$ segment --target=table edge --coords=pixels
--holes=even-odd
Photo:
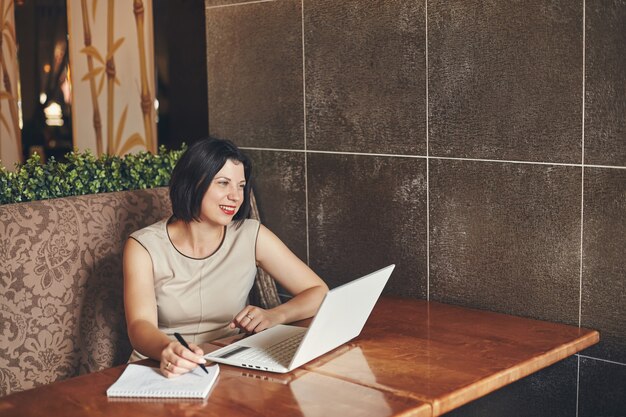
[[[549,350],[542,354],[522,362],[510,368],[497,372],[471,384],[460,388],[450,393],[444,398],[431,399],[427,398],[418,398],[431,404],[434,416],[446,413],[521,379],[577,353],[599,342],[599,331],[580,328],[587,332],[574,340]]]

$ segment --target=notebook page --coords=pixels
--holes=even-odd
[[[107,391],[107,397],[139,397],[162,398],[203,398],[207,396],[219,373],[219,366],[215,364],[207,367],[208,375],[203,372],[199,367],[190,372],[175,378],[169,379],[162,375],[157,368],[133,364],[129,364],[118,379]]]

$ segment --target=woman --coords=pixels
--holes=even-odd
[[[172,173],[170,188],[173,216],[131,234],[124,247],[124,298],[128,333],[134,350],[131,360],[149,357],[159,361],[164,376],[171,377],[185,373],[204,363],[203,353],[198,344],[234,334],[241,330],[249,333],[262,331],[277,324],[291,322],[313,316],[329,287],[305,264],[301,261],[268,229],[249,217],[251,164],[248,158],[230,141],[209,138],[194,143],[181,157]],[[268,310],[245,304],[255,278],[257,265],[261,267],[294,296],[288,302]],[[191,352],[172,337],[175,332],[181,333],[190,344]]]

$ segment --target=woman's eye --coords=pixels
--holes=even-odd
[[[219,181],[218,184],[224,186],[228,185],[228,182],[224,181]]]

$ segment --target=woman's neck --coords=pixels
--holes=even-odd
[[[214,225],[203,222],[193,222],[186,223],[181,220],[176,220],[168,225],[168,231],[170,239],[178,251],[192,258],[204,258],[210,256],[220,247],[225,231],[225,227],[221,225]]]

